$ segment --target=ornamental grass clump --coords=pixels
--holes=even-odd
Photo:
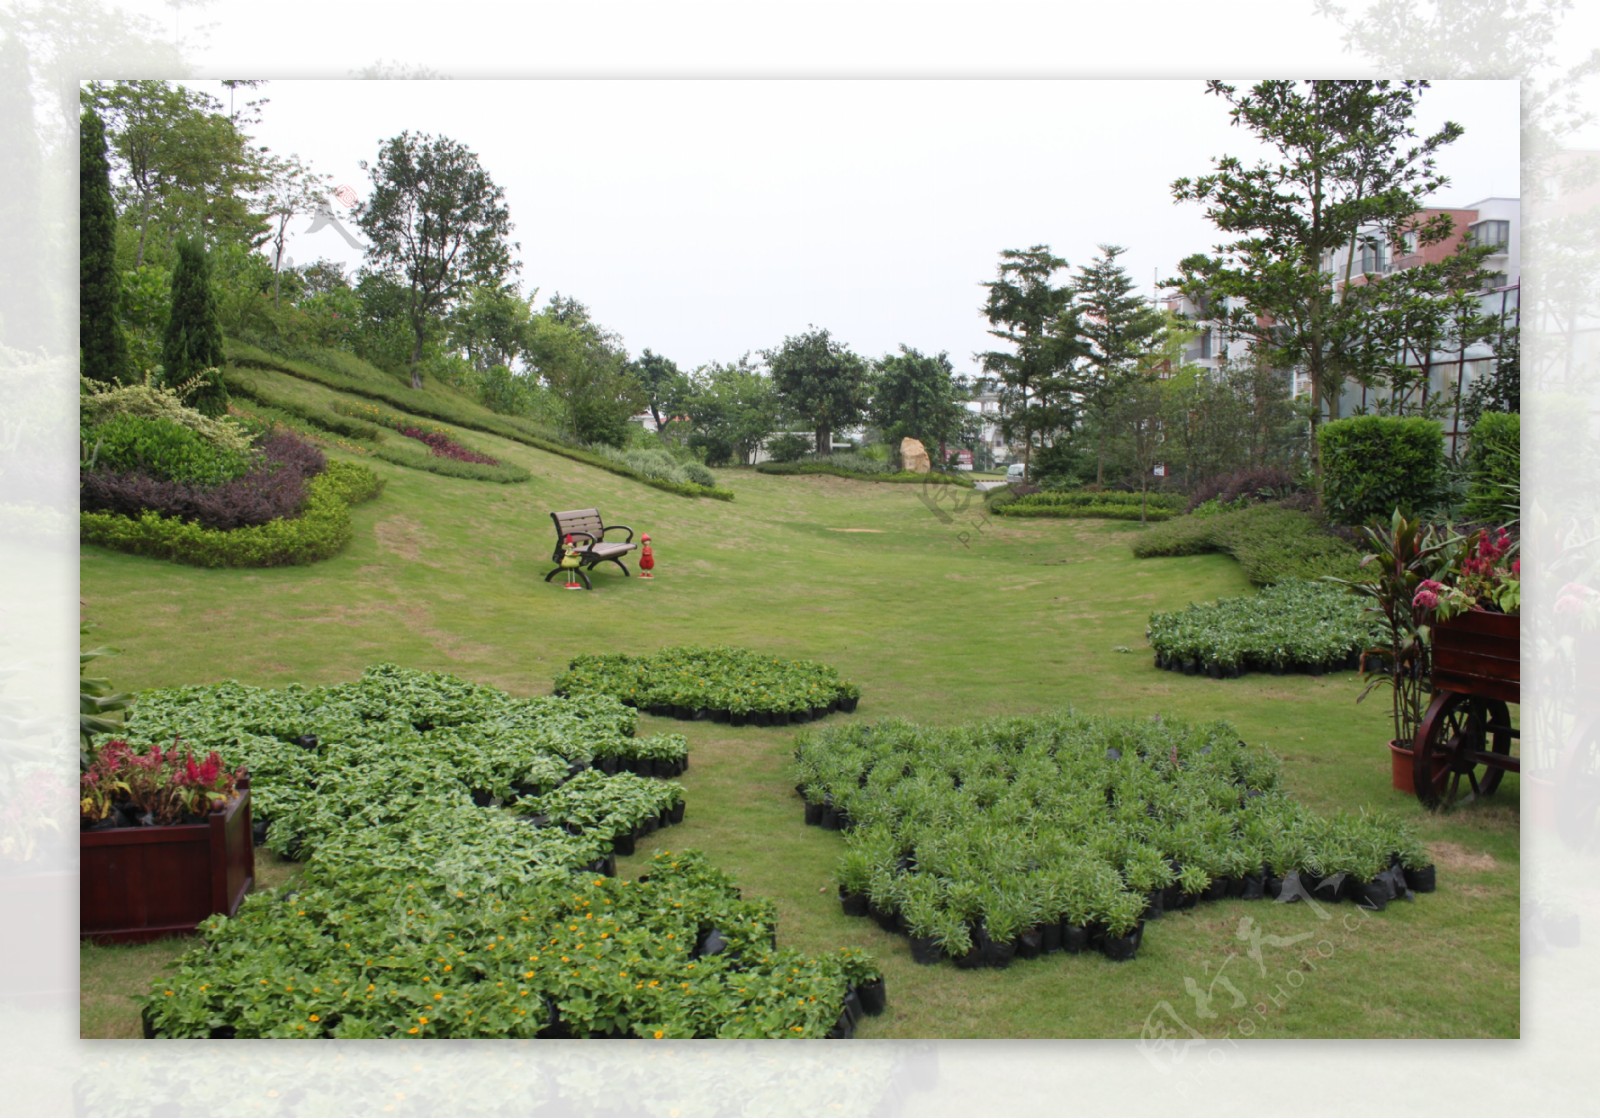
[[[1305,580],[1287,580],[1250,595],[1197,604],[1180,611],[1152,614],[1146,633],[1159,667],[1190,674],[1203,673],[1216,677],[1235,677],[1246,672],[1318,672],[1357,667],[1360,655],[1382,637],[1381,627],[1366,611],[1361,599],[1340,586]]]
[[[935,963],[941,951],[962,967],[1005,966],[1014,958],[1094,946],[1118,961],[1135,956],[1147,921],[1169,910],[1227,897],[1295,899],[1282,885],[1291,872],[1320,883],[1338,873],[1333,895],[1365,901],[1386,888],[1355,894],[1397,866],[1400,851],[1415,846],[1398,822],[1358,816],[1319,819],[1294,802],[1280,783],[1280,763],[1269,752],[1246,745],[1226,723],[1191,726],[1168,721],[1103,718],[1069,711],[932,729],[893,719],[869,727],[849,725],[804,734],[796,745],[793,775],[807,807],[822,804],[846,823],[845,851],[838,868],[841,902],[847,914],[871,914],[887,929],[908,932],[917,962]]]

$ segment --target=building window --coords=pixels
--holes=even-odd
[[[1413,255],[1417,253],[1418,249],[1418,235],[1415,230],[1405,232],[1402,236],[1402,250],[1405,255]]]
[[[1199,340],[1200,344],[1200,349],[1199,356],[1203,359],[1210,359],[1213,355],[1213,335],[1211,330],[1208,329],[1201,333]]]
[[[1476,223],[1469,228],[1470,239],[1474,245],[1504,249],[1509,246],[1509,228],[1510,224],[1508,220],[1492,220]]]
[[[1507,285],[1507,275],[1503,272],[1495,272],[1486,274],[1484,282],[1483,290],[1488,291],[1494,291]]]
[[[1363,241],[1360,251],[1359,271],[1363,274],[1388,272],[1387,254],[1386,246],[1382,240],[1376,238]]]

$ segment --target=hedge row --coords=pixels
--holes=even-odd
[[[255,403],[289,415],[318,429],[351,438],[369,442],[380,442],[384,436],[377,426],[363,420],[340,414],[332,409],[297,400],[274,392],[242,373],[237,367],[230,366],[223,369],[224,381],[231,395],[243,397]]]
[[[375,497],[383,485],[369,467],[331,461],[324,472],[309,481],[305,506],[298,516],[225,531],[207,528],[147,510],[134,518],[108,513],[86,512],[80,514],[81,541],[125,552],[203,567],[262,567],[307,564],[331,557],[346,546],[352,537],[350,506]]]
[[[1123,492],[1053,491],[1047,490],[1020,496],[997,496],[990,503],[990,512],[1013,517],[1080,517],[1110,519],[1159,521],[1167,520],[1181,512],[1185,501],[1182,496],[1156,493],[1146,494]]]
[[[758,464],[755,468],[758,472],[774,475],[828,475],[862,481],[910,484],[923,483],[972,487],[974,483],[970,479],[958,474],[932,472],[923,474],[907,471],[879,473],[870,473],[833,466],[827,463],[811,461],[782,463],[769,461]]]
[[[232,363],[273,369],[347,393],[386,403],[403,411],[415,415],[498,436],[614,473],[662,490],[684,496],[732,501],[732,491],[690,483],[680,483],[646,477],[623,465],[608,460],[588,450],[560,441],[558,437],[522,419],[490,413],[476,414],[437,399],[367,382],[308,363],[275,355],[246,344],[230,341],[227,354]]]
[[[1351,579],[1359,576],[1360,556],[1352,545],[1325,532],[1312,515],[1269,503],[1202,516],[1185,515],[1157,526],[1142,534],[1133,544],[1133,554],[1141,558],[1223,552],[1234,555],[1253,584],[1263,587],[1290,579],[1316,579],[1328,575]]]

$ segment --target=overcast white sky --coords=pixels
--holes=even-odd
[[[1102,242],[1125,246],[1128,272],[1148,294],[1184,255],[1208,248],[1217,236],[1196,205],[1172,202],[1172,179],[1204,173],[1219,154],[1252,155],[1248,135],[1229,124],[1226,103],[1195,80],[609,80],[383,81],[274,80],[256,92],[270,99],[254,135],[274,150],[295,153],[365,198],[371,183],[359,162],[374,160],[381,141],[404,130],[448,135],[473,149],[508,199],[525,289],[576,296],[636,354],[648,347],[688,368],[772,346],[815,323],[867,357],[892,352],[902,343],[929,352],[947,351],[959,372],[975,371],[972,354],[991,345],[980,307],[1001,250],[1045,243],[1074,267],[1089,262]],[[1453,182],[1436,200],[1451,206],[1518,192],[1518,89],[1514,80],[1439,82],[1420,99],[1419,128],[1456,120],[1467,132],[1440,160]],[[289,255],[300,264],[325,255],[354,266],[362,256],[327,224],[313,234],[311,217],[296,219]],[[217,82],[194,82],[199,87],[227,98]]]

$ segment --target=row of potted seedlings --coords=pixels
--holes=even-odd
[[[574,658],[553,685],[557,695],[606,695],[653,715],[683,719],[710,719],[735,725],[779,725],[808,722],[836,711],[853,712],[860,698],[859,687],[844,680],[832,666],[806,660],[787,660],[733,647],[680,646],[643,656],[619,654],[587,654]]]
[[[682,819],[684,803],[679,785],[601,767],[628,757],[635,714],[607,697],[519,699],[450,677],[379,665],[354,684],[322,688],[255,689],[231,684],[144,693],[129,715],[128,736],[153,739],[177,724],[193,728],[203,747],[246,763],[270,813],[268,844],[305,861],[292,888],[249,895],[234,917],[214,916],[201,926],[201,941],[153,986],[144,1014],[149,1037],[846,1037],[882,990],[876,963],[857,952],[807,956],[778,948],[771,902],[743,899],[732,881],[694,852],[659,852],[637,879],[616,878],[615,858],[653,831]],[[648,750],[685,760],[683,736],[665,735]]]
[[[838,866],[840,904],[848,915],[874,917],[884,929],[908,935],[915,960],[931,964],[946,956],[962,967],[1005,966],[1015,958],[1096,949],[1116,961],[1135,957],[1146,923],[1168,911],[1222,898],[1353,901],[1373,909],[1434,887],[1432,860],[1409,828],[1396,818],[1355,813],[1318,818],[1290,799],[1278,782],[1279,764],[1268,752],[1246,746],[1225,723],[1194,727],[1169,722],[1090,717],[1071,712],[931,729],[896,720],[869,727],[840,727],[803,735],[795,750],[795,775],[808,823],[845,830],[845,850]]]
[[[1152,614],[1146,631],[1157,667],[1190,675],[1203,674],[1213,678],[1236,677],[1248,672],[1309,673],[1357,669],[1362,651],[1384,640],[1376,621],[1363,607],[1362,601],[1337,584],[1289,579],[1250,595],[1191,605],[1180,611]]]

